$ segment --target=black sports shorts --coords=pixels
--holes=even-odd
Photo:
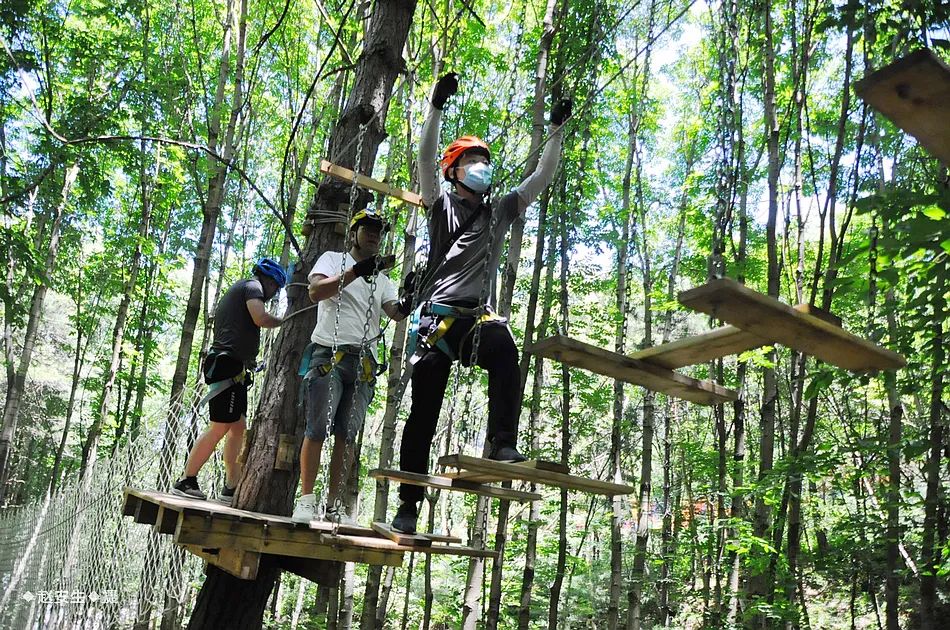
[[[246,415],[248,404],[247,392],[248,388],[248,380],[232,384],[232,385],[212,398],[209,402],[209,414],[211,422],[232,423],[236,422]],[[204,363],[203,370],[206,383],[210,384],[232,378],[244,372],[245,368],[241,361],[229,355],[209,354]]]

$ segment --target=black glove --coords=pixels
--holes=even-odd
[[[556,126],[560,126],[571,116],[573,103],[571,99],[564,98],[559,100],[553,105],[550,116],[550,122]]]
[[[397,308],[404,316],[408,316],[412,312],[413,304],[417,287],[417,277],[415,271],[411,271],[406,277],[401,288],[401,296],[397,303]]]
[[[432,105],[441,111],[444,107],[445,103],[449,97],[457,93],[458,89],[458,76],[455,72],[450,72],[441,77],[436,84],[432,97]]]
[[[393,267],[395,263],[395,256],[389,256],[385,257],[377,255],[362,260],[356,263],[352,268],[355,276],[364,278],[374,276],[379,272]]]

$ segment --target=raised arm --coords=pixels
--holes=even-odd
[[[543,190],[552,184],[559,162],[563,138],[563,123],[571,116],[572,102],[568,99],[562,99],[552,107],[551,118],[551,134],[544,146],[543,152],[535,169],[516,189],[519,196],[519,212],[521,212],[537,198]]]
[[[433,90],[425,122],[423,126],[417,165],[421,194],[427,209],[439,197],[438,181],[435,175],[433,167],[437,156],[439,135],[442,113],[446,100],[457,92],[458,86],[458,79],[456,73],[448,73],[439,79]]]

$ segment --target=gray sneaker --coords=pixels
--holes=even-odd
[[[183,477],[172,487],[172,494],[183,497],[193,499],[206,500],[207,496],[200,490],[196,477]]]

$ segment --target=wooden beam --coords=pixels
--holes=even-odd
[[[562,335],[557,335],[539,341],[527,348],[526,352],[546,357],[599,374],[634,384],[678,398],[704,405],[712,405],[730,402],[737,398],[737,393],[710,381],[701,381],[658,366],[651,363],[613,352]]]
[[[396,543],[395,544],[413,547],[426,547],[432,545],[432,541],[424,536],[418,535],[408,534],[394,530],[390,525],[382,522],[372,522],[372,528],[382,537]]]
[[[357,174],[351,170],[334,164],[326,160],[322,160],[320,166],[321,172],[333,178],[346,183],[354,183],[358,186],[372,190],[398,199],[415,206],[421,207],[423,203],[420,195],[413,192],[395,188],[385,183],[366,176]]]
[[[828,363],[853,371],[870,371],[899,368],[907,363],[902,356],[854,335],[816,316],[800,312],[790,306],[727,278],[721,278],[679,294],[679,301],[689,308],[709,314],[752,334],[771,339],[804,353],[812,355]]]
[[[505,500],[513,500],[522,502],[540,500],[541,494],[485,485],[468,480],[464,480],[442,476],[425,475],[404,471],[384,469],[374,469],[369,472],[370,477],[380,479],[389,479],[412,485],[432,487],[450,491],[456,491]]]
[[[855,84],[856,93],[879,112],[891,120],[900,128],[917,139],[919,143],[945,164],[950,164],[950,67],[932,52],[926,49],[920,49],[874,72]]]
[[[250,580],[256,579],[260,561],[260,554],[244,550],[227,548],[219,549],[211,549],[193,545],[184,545],[188,551],[239,579]]]
[[[157,514],[153,526],[156,531],[161,534],[173,534],[176,530],[180,513],[172,509],[166,507],[162,505],[157,505]]]
[[[636,489],[632,486],[618,484],[526,467],[516,464],[499,462],[460,454],[442,456],[437,462],[442,466],[449,466],[463,470],[487,473],[500,476],[505,475],[508,480],[523,480],[545,485],[610,496],[635,493]]]
[[[445,555],[451,555],[488,558],[493,559],[497,557],[497,552],[485,549],[477,549],[463,546],[434,544],[422,547],[400,545],[390,540],[382,538],[372,538],[327,534],[321,534],[323,544],[330,545],[343,549],[348,548],[361,548],[403,553],[410,552]]]

